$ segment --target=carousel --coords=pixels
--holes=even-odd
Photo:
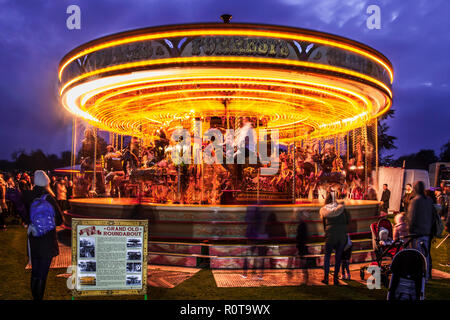
[[[228,245],[239,244],[246,239],[249,209],[257,206],[267,228],[267,242],[287,245],[295,240],[299,216],[306,216],[312,241],[319,241],[324,232],[318,212],[330,189],[346,204],[351,216],[350,232],[355,239],[369,234],[369,226],[377,217],[379,204],[376,194],[378,158],[377,141],[377,120],[392,104],[393,65],[381,53],[361,43],[338,36],[310,30],[261,24],[230,23],[231,16],[223,15],[224,23],[172,25],[134,30],[99,38],[73,49],[60,61],[59,78],[61,103],[73,116],[72,170],[67,170],[74,180],[74,199],[70,200],[71,208],[65,215],[65,225],[70,228],[72,217],[150,219],[150,240],[155,242],[155,251],[165,246],[192,253],[205,254],[204,249],[194,248],[198,243],[209,244],[211,257],[218,249],[213,244]],[[174,250],[172,259],[182,252]]]

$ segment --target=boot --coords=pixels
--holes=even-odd
[[[33,300],[38,300],[38,292],[37,287],[38,289],[38,283],[39,279],[34,277],[32,277],[31,280],[31,291],[33,298]]]
[[[43,300],[44,294],[45,293],[46,279],[37,279],[37,286],[36,291],[37,299],[34,300],[39,300],[39,301]]]

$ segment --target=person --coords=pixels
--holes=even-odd
[[[449,232],[450,234],[450,218],[447,217],[447,221],[445,227],[445,228],[448,234]],[[450,267],[450,250],[447,250],[447,259],[448,261],[446,266],[449,267]]]
[[[347,235],[347,242],[344,248],[341,259],[342,259],[342,278],[344,279],[351,280],[351,276],[349,266],[352,252],[353,244],[351,240],[349,235]]]
[[[68,180],[67,187],[67,198],[68,200],[73,198],[73,182],[72,180]]]
[[[15,189],[19,190],[20,192],[20,187],[21,173],[17,173],[14,179]]]
[[[303,268],[304,283],[307,284],[309,276],[308,271],[308,266],[307,262],[308,262],[306,255],[308,255],[308,249],[307,245],[308,237],[308,228],[306,223],[305,218],[308,218],[308,211],[303,211],[305,212],[300,213],[299,222],[297,229],[296,241],[296,245],[300,262],[300,267],[304,267]]]
[[[427,280],[429,277],[430,267],[430,256],[428,253],[428,248],[430,248],[430,237],[433,220],[433,212],[434,208],[431,198],[425,196],[425,186],[422,181],[418,181],[414,186],[415,197],[410,201],[408,209],[409,233],[412,235],[416,235],[412,242],[412,247],[418,250],[426,257],[427,263]]]
[[[27,209],[26,222],[28,226],[28,253],[32,268],[31,277],[31,291],[34,300],[42,300],[44,295],[47,276],[53,257],[59,255],[59,249],[57,239],[56,228],[39,237],[34,237],[29,226],[31,222],[30,209],[32,204],[36,199],[41,198],[45,195],[45,200],[50,203],[54,210],[55,227],[62,224],[62,214],[60,209],[49,186],[50,180],[46,173],[40,169],[34,172],[34,181],[35,187],[31,190],[24,191],[23,196],[24,202]]]
[[[394,218],[393,238],[395,242],[396,241],[408,235],[408,226],[407,222],[406,213],[398,213]]]
[[[382,204],[380,210],[383,214],[381,215],[385,215],[387,214],[389,209],[390,191],[387,184],[383,184],[383,190],[381,198]]]
[[[334,190],[328,193],[324,206],[319,210],[319,212],[323,222],[325,233],[325,247],[324,270],[324,278],[321,283],[328,285],[329,279],[330,258],[333,250],[335,251],[334,285],[339,285],[339,281],[338,279],[342,253],[347,241],[347,226],[349,222],[349,215],[343,204],[338,204],[335,197]]]
[[[19,181],[19,185],[21,192],[28,191],[32,190],[32,185],[30,176],[29,176],[26,172],[21,175],[21,180]]]
[[[51,180],[50,187],[54,194],[57,194],[57,177],[55,176],[51,176]]]
[[[249,256],[257,256],[260,258],[253,258],[252,268],[256,271],[259,265],[258,281],[263,279],[265,257],[267,252],[267,247],[263,245],[264,240],[268,238],[266,221],[268,213],[263,211],[259,201],[255,206],[248,206],[245,218],[247,225],[246,236],[250,254]],[[249,264],[251,266],[250,257],[244,258],[242,278],[246,279],[248,274]]]
[[[6,204],[6,183],[4,179],[3,178],[3,174],[0,174],[0,230],[6,230],[5,217],[7,213],[8,208]]]
[[[62,211],[66,210],[67,208],[67,189],[65,184],[65,180],[61,179],[57,181],[56,186],[56,199]]]
[[[448,212],[449,200],[446,193],[445,194],[445,190],[440,189],[436,189],[435,192],[437,203],[440,207],[440,216],[444,219],[446,219],[448,215]]]
[[[409,183],[407,183],[405,189],[405,193],[402,198],[401,204],[402,206],[400,210],[402,212],[408,213],[407,212],[407,211],[409,203],[414,196],[413,192],[412,191],[412,185]]]
[[[367,199],[365,200],[375,200],[376,202],[377,198],[377,194],[375,190],[372,185],[369,185],[368,188],[367,195]]]

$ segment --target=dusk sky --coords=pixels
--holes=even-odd
[[[13,151],[19,149],[29,151],[40,148],[46,153],[60,153],[71,148],[72,116],[60,105],[57,93],[57,74],[59,61],[71,49],[95,38],[135,28],[171,24],[210,22],[221,22],[219,16],[224,13],[232,13],[232,22],[263,23],[307,28],[332,33],[365,43],[386,55],[393,64],[395,76],[393,85],[395,118],[389,122],[391,128],[389,133],[398,137],[396,156],[412,153],[425,148],[433,148],[439,155],[439,148],[450,139],[450,0],[292,0],[228,0],[224,1],[202,0],[193,1],[171,0],[156,1],[146,0],[51,0],[0,0],[0,159],[10,159]],[[66,26],[67,7],[73,4],[81,7],[81,30],[68,30]],[[381,8],[381,29],[370,30],[366,27],[367,7],[374,4]]]

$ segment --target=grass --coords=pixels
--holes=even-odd
[[[360,283],[353,281],[349,281],[347,286],[336,287],[332,286],[300,286],[245,288],[217,288],[211,270],[202,270],[173,289],[148,287],[148,299],[182,300],[247,300],[251,299],[262,300],[282,299],[287,300],[386,300],[386,289],[370,290]],[[26,245],[26,231],[21,225],[8,225],[8,231],[0,231],[0,273],[2,280],[0,284],[0,300],[21,300],[32,299],[29,288],[30,270],[24,269],[27,262]],[[53,300],[71,300],[71,293],[66,286],[66,278],[56,276],[67,271],[63,269],[50,269],[47,284],[47,289],[44,299]],[[426,299],[450,299],[450,279],[444,280],[432,280],[426,285]],[[435,268],[449,272],[448,268],[442,267],[437,264],[448,262],[448,239],[438,250],[434,249],[439,240],[433,242],[432,256]],[[82,299],[116,299],[120,300],[137,299],[143,299],[143,297],[135,296],[118,296],[114,297],[106,297],[84,298]]]

